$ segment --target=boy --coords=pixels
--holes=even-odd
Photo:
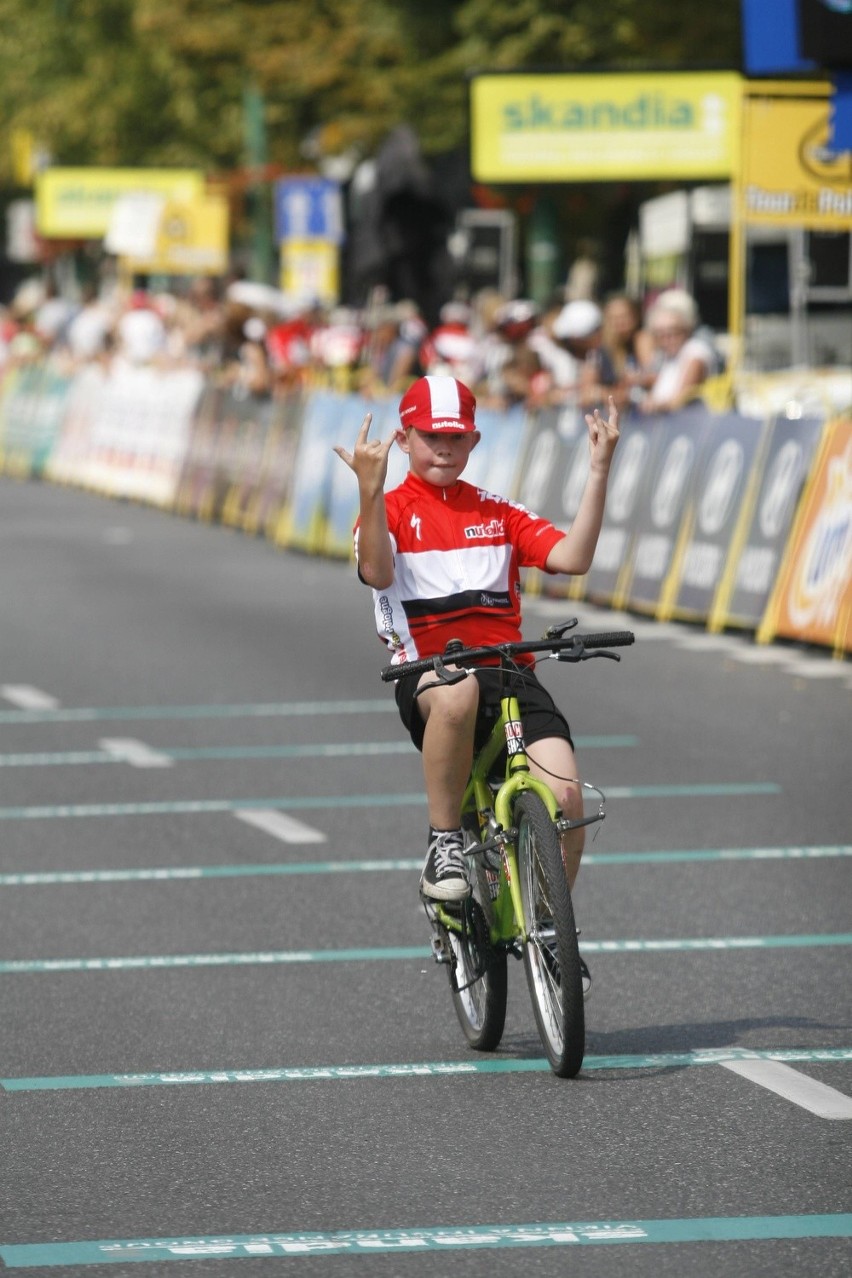
[[[582,574],[590,568],[602,521],[608,475],[618,436],[618,413],[611,398],[608,421],[597,410],[586,416],[591,457],[589,475],[575,521],[566,534],[516,503],[466,484],[460,477],[481,436],[475,425],[475,397],[463,383],[447,375],[418,378],[399,402],[400,426],[384,441],[368,439],[371,415],[364,418],[352,453],[338,446],[335,451],[357,476],[361,506],[354,539],[360,578],[373,589],[377,629],[397,663],[442,653],[449,638],[459,638],[466,647],[521,639],[519,566],[534,566],[551,573]],[[488,714],[500,709],[497,671],[485,669],[457,684],[432,687],[414,699],[418,681],[413,676],[399,680],[396,695],[401,718],[422,755],[430,823],[427,855],[419,887],[424,897],[449,902],[464,900],[470,891],[460,820],[462,798],[475,751],[488,733]],[[547,782],[567,817],[582,816],[582,801],[569,726],[529,666],[520,695],[531,772]],[[403,484],[384,494],[389,453],[394,442],[409,456],[409,472]],[[583,828],[565,834],[563,851],[569,886],[573,888],[583,847]],[[419,683],[433,682],[430,672]]]

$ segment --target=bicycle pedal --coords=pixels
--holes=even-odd
[[[433,936],[430,941],[433,959],[439,964],[447,964],[451,962],[451,957],[442,938],[437,936]]]

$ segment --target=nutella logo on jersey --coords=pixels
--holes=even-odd
[[[393,611],[389,600],[386,595],[382,595],[379,602],[380,610],[384,625],[384,630],[390,645],[393,649],[397,650],[403,647],[402,639],[394,627]]]
[[[503,520],[494,518],[487,523],[469,526],[464,529],[464,535],[466,539],[486,539],[498,537],[503,537],[505,530],[505,524]]]

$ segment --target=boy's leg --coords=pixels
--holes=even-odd
[[[476,678],[467,678],[454,685],[441,685],[424,692],[416,699],[419,711],[425,722],[422,749],[423,767],[431,827],[438,830],[457,829],[460,824],[462,800],[469,776],[473,758],[474,737],[479,699],[479,690]],[[435,677],[426,674],[420,682],[428,682]]]
[[[564,816],[569,819],[577,819],[583,816],[582,792],[578,780],[578,768],[570,743],[562,737],[550,737],[537,740],[528,746],[527,755],[532,775],[545,782],[553,792]],[[562,836],[563,857],[569,888],[573,891],[579,868],[585,841],[585,826],[577,829],[566,831]]]

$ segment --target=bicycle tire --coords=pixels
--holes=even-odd
[[[582,1065],[585,1048],[585,1026],[580,961],[572,902],[565,874],[559,837],[545,804],[537,795],[527,792],[520,795],[515,804],[515,824],[518,830],[517,846],[520,887],[529,932],[523,947],[523,961],[537,1027],[551,1068],[558,1077],[575,1077]]]
[[[507,978],[506,955],[492,946],[483,908],[472,896],[464,904],[465,930],[462,934],[448,930],[447,935],[453,960],[448,971],[454,1008],[461,1027],[470,1046],[477,1051],[493,1051],[501,1040],[505,1023],[507,999]]]

